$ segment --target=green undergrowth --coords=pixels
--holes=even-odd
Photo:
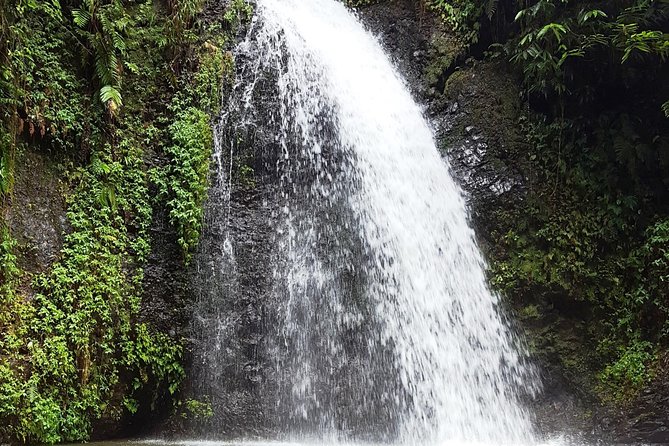
[[[188,262],[199,239],[204,209],[203,205],[207,195],[209,176],[209,165],[212,153],[213,133],[209,117],[219,114],[221,97],[220,93],[221,83],[230,77],[233,69],[231,55],[222,53],[219,47],[208,41],[201,48],[197,58],[198,67],[191,79],[186,79],[187,85],[172,100],[170,108],[175,118],[168,130],[171,143],[164,150],[171,157],[171,162],[163,172],[156,172],[163,196],[168,197],[169,216],[177,231],[184,258]]]
[[[16,364],[3,385],[13,390],[8,404],[0,409],[0,417],[10,422],[3,427],[22,440],[50,443],[86,439],[90,433],[92,419],[106,417],[113,419],[121,417],[121,408],[110,401],[118,393],[129,395],[141,387],[166,383],[173,393],[184,373],[179,361],[182,348],[180,344],[138,322],[143,265],[149,250],[147,231],[151,216],[141,150],[130,141],[120,141],[113,156],[110,144],[93,153],[90,165],[72,172],[72,193],[68,198],[68,219],[73,230],[66,237],[60,260],[53,266],[51,272],[34,278],[35,295],[32,300],[21,304],[26,320],[19,336],[6,336],[4,342]],[[130,383],[123,379],[134,375]]]
[[[200,0],[174,3],[88,0],[66,4],[17,0],[2,4],[0,55],[0,353],[0,441],[24,443],[52,443],[87,440],[101,420],[118,424],[135,414],[165,413],[165,402],[173,401],[178,412],[178,391],[183,375],[183,340],[159,331],[142,317],[143,273],[152,245],[150,230],[155,208],[166,207],[187,260],[198,242],[213,142],[211,122],[220,109],[220,86],[232,73],[232,57],[222,49],[238,27],[251,17],[248,3],[236,0],[225,15],[224,24],[206,25],[197,18],[204,5]],[[18,143],[45,156],[56,157],[66,190],[68,230],[59,257],[48,271],[22,271],[18,259],[29,246],[19,246],[3,218],[11,210],[14,154]],[[198,416],[206,416],[206,407],[190,404],[186,408]]]
[[[535,320],[556,312],[573,321],[581,321],[589,325],[581,340],[571,340],[583,344],[581,351],[561,357],[567,367],[580,368],[579,361],[589,362],[598,382],[595,389],[603,399],[619,403],[631,401],[643,388],[651,383],[657,353],[666,348],[669,329],[669,309],[666,292],[669,281],[669,220],[665,203],[656,196],[657,183],[646,181],[649,177],[661,180],[667,161],[662,159],[668,145],[666,137],[629,124],[625,118],[613,118],[590,140],[587,131],[576,132],[559,124],[520,122],[531,142],[526,164],[531,175],[528,194],[523,202],[498,211],[495,218],[502,222],[493,237],[492,283],[518,304],[534,306]],[[561,141],[560,151],[552,148],[556,141]],[[651,157],[652,163],[645,163],[643,156]],[[635,144],[625,152],[627,144]]]

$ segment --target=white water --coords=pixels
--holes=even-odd
[[[276,386],[268,397],[285,435],[292,438],[355,441],[360,438],[411,444],[483,443],[528,444],[534,442],[530,417],[519,402],[519,393],[533,395],[538,386],[499,310],[498,297],[489,291],[484,272],[485,266],[468,222],[465,202],[435,144],[432,131],[380,44],[342,4],[334,0],[258,0],[256,17],[247,38],[238,51],[249,61],[245,71],[253,74],[236,98],[236,126],[266,126],[276,134],[276,144],[281,153],[277,165],[282,193],[274,277],[275,308],[271,308],[274,332],[268,335],[267,355],[274,358]],[[259,111],[257,84],[263,76],[275,82],[277,96],[269,110]]]

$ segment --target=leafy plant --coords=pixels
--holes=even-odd
[[[173,180],[169,183],[171,199],[168,203],[170,207],[170,219],[176,226],[179,237],[179,243],[188,262],[192,251],[198,241],[202,223],[203,209],[202,205],[206,197],[209,171],[209,163],[213,142],[213,136],[208,115],[196,108],[191,107],[179,113],[176,120],[170,127],[173,144],[166,151],[172,158],[173,162],[169,169],[169,175]]]
[[[245,0],[232,0],[230,6],[224,14],[224,18],[231,28],[236,30],[241,24],[249,20],[252,16],[253,10],[250,4]]]
[[[652,377],[652,372],[649,366],[654,361],[655,357],[652,344],[646,341],[634,340],[628,347],[619,349],[619,355],[616,361],[605,368],[599,376],[602,385],[619,401],[624,401],[632,395],[645,384],[649,383]]]
[[[8,195],[11,189],[12,181],[13,180],[11,154],[8,149],[5,150],[0,150],[0,198]]]
[[[480,2],[473,0],[432,0],[431,6],[433,10],[437,12],[445,22],[462,40],[468,44],[472,44],[477,42],[479,37],[480,23],[479,19],[484,10],[492,16],[496,8],[496,1],[492,0],[487,0],[484,2]]]
[[[38,291],[33,303],[35,315],[27,327],[30,373],[26,383],[17,385],[40,390],[39,394],[24,401],[16,414],[21,420],[20,435],[24,438],[48,443],[86,439],[90,431],[90,421],[105,414],[118,417],[118,407],[108,405],[120,384],[119,377],[123,371],[145,377],[141,383],[146,386],[169,382],[173,392],[183,373],[179,364],[180,346],[162,335],[151,335],[145,325],[133,323],[139,310],[139,295],[142,272],[139,267],[146,257],[148,248],[146,233],[151,216],[141,154],[129,141],[121,144],[123,155],[121,162],[111,159],[108,148],[95,153],[89,167],[78,171],[75,177],[75,193],[70,198],[68,217],[73,231],[67,235],[61,260],[54,265],[50,273],[36,278],[35,285]],[[113,204],[99,198],[107,190],[113,190],[116,198]]]
[[[123,35],[129,23],[129,18],[120,0],[112,0],[106,4],[99,0],[83,0],[81,7],[71,11],[74,22],[80,29],[80,34],[85,37],[92,52],[94,60],[95,74],[101,84],[99,95],[100,100],[105,104],[110,114],[115,115],[122,104],[121,91],[123,65],[122,60],[126,53],[126,45]]]
[[[213,411],[212,407],[210,403],[197,400],[193,399],[188,399],[185,403],[186,410],[183,414],[184,418],[207,419],[213,417]]]
[[[222,82],[231,75],[233,66],[230,55],[223,55],[220,49],[209,42],[205,42],[200,53],[198,69],[193,78],[193,82],[184,90],[185,94],[177,95],[170,106],[175,112],[176,120],[170,125],[169,130],[172,143],[165,151],[171,157],[171,163],[162,177],[170,180],[160,179],[163,195],[169,197],[168,201],[170,220],[176,227],[185,260],[189,261],[193,251],[199,240],[203,215],[203,204],[206,198],[209,184],[209,169],[213,146],[213,133],[210,123],[210,115],[219,113],[220,105],[220,94]]]
[[[669,3],[644,0],[618,2],[606,10],[580,7],[576,3],[565,0],[535,0],[519,10],[514,20],[522,27],[519,36],[508,42],[507,49],[512,61],[521,67],[530,92],[539,92],[547,96],[553,94],[576,93],[578,75],[585,71],[584,64],[589,60],[597,60],[598,64],[589,68],[608,73],[625,69],[611,65],[611,58],[623,64],[633,59],[643,63],[644,56],[657,57],[662,64],[669,54],[669,35],[659,30],[650,28],[669,16]],[[610,53],[614,58],[597,57],[603,53]],[[577,58],[582,63],[576,64]]]

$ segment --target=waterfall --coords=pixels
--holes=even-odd
[[[518,444],[533,442],[531,418],[521,403],[522,395],[533,394],[539,386],[501,312],[499,299],[486,285],[485,266],[470,228],[464,198],[438,151],[431,128],[378,41],[343,4],[333,0],[259,0],[247,37],[237,48],[238,79],[217,129],[218,189],[228,192],[211,195],[227,220],[230,210],[221,201],[230,200],[230,164],[239,143],[250,135],[265,135],[258,149],[274,174],[271,256],[267,259],[271,273],[264,297],[260,344],[254,344],[264,370],[254,390],[262,401],[262,417],[255,417],[276,433],[276,438],[435,444],[469,442]],[[228,285],[213,287],[200,298],[199,320],[207,373],[199,373],[197,380],[224,380],[221,371],[232,371],[233,352],[240,350],[222,302],[233,302],[238,288],[235,238],[218,226],[220,248],[198,276],[218,276]]]

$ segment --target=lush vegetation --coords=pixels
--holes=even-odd
[[[165,203],[187,258],[198,241],[212,145],[210,118],[218,112],[221,81],[231,72],[232,60],[223,50],[225,38],[250,13],[245,2],[235,1],[225,28],[201,26],[196,18],[204,6],[202,1],[169,2],[105,0],[44,1],[12,0],[0,2],[0,305],[0,441],[50,443],[88,439],[97,419],[117,419],[150,408],[168,395],[175,395],[183,377],[182,341],[161,332],[142,320],[143,269],[152,245],[149,231],[154,208]],[[65,184],[69,228],[58,260],[46,272],[20,268],[19,257],[31,247],[19,246],[4,218],[11,210],[17,158],[22,151],[36,151],[54,160]],[[161,202],[151,198],[151,189],[160,191]],[[189,412],[207,412],[190,402]]]
[[[223,55],[219,48],[208,42],[199,55],[199,64],[192,83],[195,87],[184,89],[182,94],[177,94],[169,105],[175,119],[168,129],[171,144],[164,149],[170,156],[173,162],[160,174],[161,193],[168,198],[169,213],[171,221],[176,226],[179,237],[179,242],[187,262],[199,239],[203,214],[203,206],[207,190],[213,135],[209,116],[218,114],[220,107],[219,84],[226,74],[231,72],[232,62],[230,55]]]
[[[597,363],[600,395],[620,403],[631,399],[652,380],[656,362],[667,352],[669,328],[669,260],[669,118],[668,110],[669,2],[662,0],[622,0],[607,2],[564,0],[531,0],[519,2],[504,0],[432,0],[431,7],[466,46],[469,55],[502,61],[514,68],[523,84],[523,99],[527,107],[518,125],[528,143],[518,145],[525,158],[521,167],[528,181],[525,199],[500,211],[495,217],[500,223],[492,247],[493,283],[536,319],[538,308],[558,305],[564,313],[588,323],[588,344],[596,353],[580,359]]]
[[[11,313],[22,315],[22,320],[5,333],[2,343],[6,364],[14,364],[4,370],[2,386],[7,390],[4,403],[0,408],[0,417],[10,422],[2,427],[21,439],[51,443],[88,438],[91,418],[120,416],[120,408],[108,404],[119,388],[130,399],[134,391],[145,385],[157,386],[163,383],[174,393],[183,373],[179,360],[182,346],[159,333],[154,333],[144,324],[136,323],[140,302],[142,271],[138,266],[146,257],[149,247],[146,233],[151,215],[145,178],[141,166],[141,152],[128,141],[118,146],[119,160],[112,159],[110,144],[93,154],[90,165],[73,172],[68,218],[73,230],[66,238],[61,260],[54,265],[51,272],[34,278],[35,295],[30,302],[21,302],[20,294],[9,295],[13,306]],[[120,381],[122,377],[134,376],[131,382]]]

